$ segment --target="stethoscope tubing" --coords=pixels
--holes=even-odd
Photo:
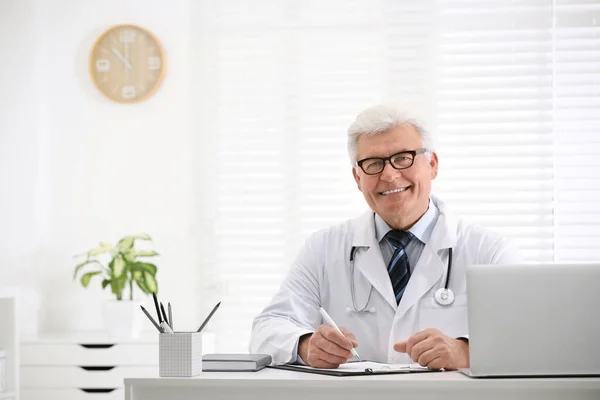
[[[449,285],[452,268],[453,254],[453,249],[449,247],[448,252],[447,272],[445,281],[444,288],[437,291],[435,297],[437,303],[443,306],[451,305],[455,297],[453,293],[449,288]],[[355,312],[366,312],[373,288],[372,284],[365,306],[359,310],[356,305],[354,281],[354,272],[355,254],[359,247],[353,246],[350,252],[351,286],[351,294],[353,306]],[[446,293],[445,299],[451,296],[451,300],[445,302],[439,299],[442,293]]]
[[[450,273],[451,275],[452,262],[453,256],[452,258],[453,249],[451,248],[448,249],[449,253],[449,257],[447,267],[447,273],[444,287],[447,291],[449,289]]]

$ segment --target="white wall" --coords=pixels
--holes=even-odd
[[[0,66],[0,214],[0,286],[18,287],[23,294],[22,309],[32,310],[37,294],[40,304],[39,331],[54,331],[62,329],[93,330],[103,328],[100,313],[102,300],[111,297],[109,291],[101,291],[99,279],[86,290],[73,280],[74,255],[95,246],[98,241],[115,241],[125,234],[147,231],[154,239],[154,247],[163,255],[155,261],[159,267],[160,298],[172,303],[179,328],[193,328],[199,323],[206,305],[201,302],[197,245],[201,231],[196,224],[201,217],[193,209],[195,147],[198,141],[192,128],[190,0],[119,0],[97,1],[55,0],[8,0],[0,2],[0,49],[3,56]],[[112,103],[93,86],[87,68],[88,56],[95,39],[111,25],[132,22],[152,31],[161,41],[166,51],[167,73],[161,88],[147,101],[132,105]]]

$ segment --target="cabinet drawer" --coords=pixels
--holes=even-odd
[[[123,367],[119,366],[106,370],[89,370],[90,366],[85,368],[69,366],[55,366],[51,367],[43,366],[22,366],[20,369],[20,388],[120,388],[124,387],[124,378],[139,377],[158,377],[158,366],[142,367]]]
[[[124,400],[124,389],[116,389],[107,393],[88,393],[82,390],[74,389],[22,389],[19,394],[20,400],[53,400],[57,399],[64,400]]]
[[[92,365],[96,366],[135,365],[145,366],[158,365],[158,344],[117,344],[95,345],[63,344],[22,344],[20,348],[21,360],[21,365],[61,365],[76,366],[83,365],[87,366]]]

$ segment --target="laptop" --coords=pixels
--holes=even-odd
[[[468,322],[469,332],[470,368],[461,372],[473,377],[583,376],[600,376],[600,264],[554,263],[513,265],[476,265],[467,267]]]

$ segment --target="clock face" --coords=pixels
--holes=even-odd
[[[158,40],[149,31],[133,25],[120,25],[107,30],[96,42],[90,56],[90,72],[94,82],[101,92],[112,100],[127,103],[141,101],[152,95],[159,87],[164,76],[165,68],[164,52]]]

